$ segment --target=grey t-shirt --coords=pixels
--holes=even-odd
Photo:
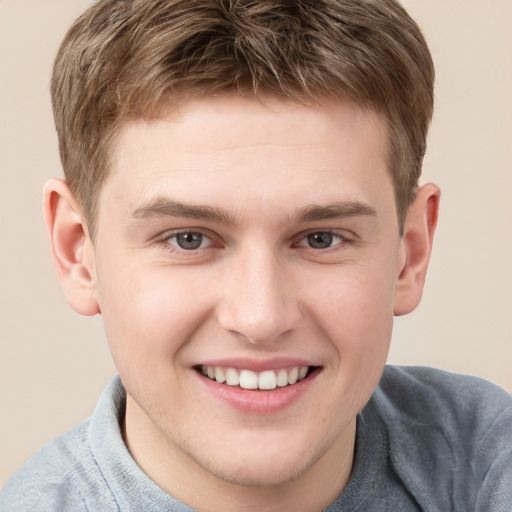
[[[428,368],[410,367],[387,367],[373,396],[358,417],[355,462],[349,483],[339,498],[326,510],[330,512],[353,511],[367,512],[450,511],[512,512],[512,395],[487,382],[473,377],[460,376]],[[45,446],[11,477],[0,495],[0,510],[4,512],[131,511],[157,512],[165,511],[184,512],[192,509],[170,496],[147,477],[131,457],[122,439],[120,428],[124,413],[125,392],[118,376],[111,382],[102,395],[92,417]]]

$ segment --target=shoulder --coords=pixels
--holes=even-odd
[[[387,366],[383,374],[375,398],[383,408],[388,408],[404,416],[409,421],[417,421],[421,423],[437,424],[449,433],[453,428],[464,430],[476,437],[483,436],[497,420],[508,417],[512,412],[512,395],[499,387],[481,378],[465,375],[460,375],[445,371],[426,367],[407,367]]]
[[[464,504],[479,511],[512,510],[512,395],[495,385],[482,379],[423,367],[391,367],[386,368],[369,406],[382,420],[389,443],[389,459],[402,481],[416,497],[424,496],[428,510],[437,510],[433,502],[434,498],[442,503]]]
[[[83,485],[84,480],[95,481],[94,475],[97,469],[88,444],[88,435],[89,419],[74,428],[53,440],[42,448],[23,465],[18,471],[14,473],[0,493],[0,508],[2,512],[46,511],[50,510],[59,512],[70,511],[78,512],[87,510],[86,501],[87,487]]]

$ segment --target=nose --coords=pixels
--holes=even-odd
[[[297,326],[301,317],[299,301],[286,268],[286,263],[281,261],[270,251],[249,252],[234,259],[222,281],[222,299],[219,304],[217,315],[218,321],[225,330],[235,334],[253,344],[271,344],[291,333]]]

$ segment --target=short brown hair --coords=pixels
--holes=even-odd
[[[396,0],[98,0],[71,27],[62,43],[55,62],[51,85],[52,99],[62,163],[67,181],[83,209],[91,231],[94,221],[97,195],[110,168],[117,127],[128,119],[158,117],[179,97],[213,94],[226,91],[283,97],[303,102],[324,96],[340,98],[382,113],[388,124],[390,147],[390,166],[394,181],[399,222],[402,227],[419,179],[433,107],[434,68],[428,48],[419,28]]]

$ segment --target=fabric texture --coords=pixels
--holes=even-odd
[[[429,368],[387,366],[373,396],[358,417],[355,462],[350,480],[340,497],[325,512],[400,512],[417,511],[440,512],[454,511],[512,512],[512,396],[503,390],[481,379],[453,374]],[[92,417],[45,446],[11,477],[0,494],[0,511],[5,512],[64,512],[156,511],[190,512],[191,508],[170,496],[146,476],[132,458],[123,441],[120,426],[124,418],[125,392],[120,380],[117,376],[104,391]]]

